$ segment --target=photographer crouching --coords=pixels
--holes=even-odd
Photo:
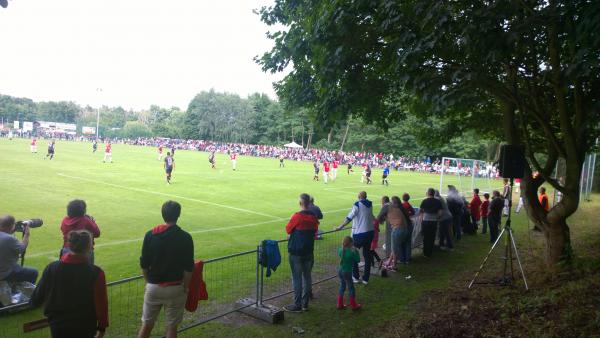
[[[37,281],[38,271],[34,269],[21,266],[18,262],[21,255],[23,255],[29,243],[29,227],[27,223],[22,224],[22,228],[23,236],[21,242],[13,235],[16,230],[15,218],[10,215],[5,215],[0,217],[0,280],[10,282],[29,282],[33,284]]]

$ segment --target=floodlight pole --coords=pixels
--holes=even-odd
[[[96,140],[98,140],[99,136],[99,128],[100,110],[100,104],[97,109],[97,118],[96,135]],[[98,88],[97,87],[96,92],[100,93],[102,92],[102,88]],[[98,96],[100,96],[99,94]]]

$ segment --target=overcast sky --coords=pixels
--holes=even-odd
[[[244,97],[253,92],[263,92],[275,99],[272,83],[283,76],[263,73],[252,57],[269,50],[273,43],[264,36],[269,28],[251,10],[272,4],[272,0],[18,0],[9,0],[8,9],[0,8],[0,94],[31,98],[36,101],[59,100],[75,101],[80,104],[119,106],[126,108],[143,109],[155,104],[166,107],[175,106],[185,109],[196,92],[212,89],[236,93]]]

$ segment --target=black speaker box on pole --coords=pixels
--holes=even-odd
[[[525,164],[525,160],[523,147],[519,145],[502,145],[500,151],[499,163],[499,168],[500,176],[504,178],[521,178],[524,176]]]

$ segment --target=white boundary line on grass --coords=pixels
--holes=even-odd
[[[250,210],[216,203],[192,198],[171,194],[137,188],[129,187],[100,181],[81,177],[68,175],[60,173],[57,173],[57,175],[69,178],[86,181],[94,183],[113,187],[132,191],[141,192],[163,196],[181,199],[205,204],[234,210],[249,213],[277,219],[281,218],[280,217],[268,214]]]
[[[188,233],[193,234],[205,233],[221,231],[225,231],[235,229],[251,227],[278,222],[285,221],[289,218],[278,218],[276,219],[267,221],[224,227],[207,229],[203,229],[188,231]],[[144,241],[142,237],[139,238],[124,240],[109,241],[104,243],[96,244],[95,248],[112,246],[125,244]],[[28,254],[27,257],[33,258],[47,255],[52,254],[58,252],[55,250],[49,251],[32,254]],[[324,214],[333,213],[348,210],[350,210],[346,208],[342,209],[338,209],[324,212]],[[52,256],[46,257],[51,260],[54,260],[58,257]]]

